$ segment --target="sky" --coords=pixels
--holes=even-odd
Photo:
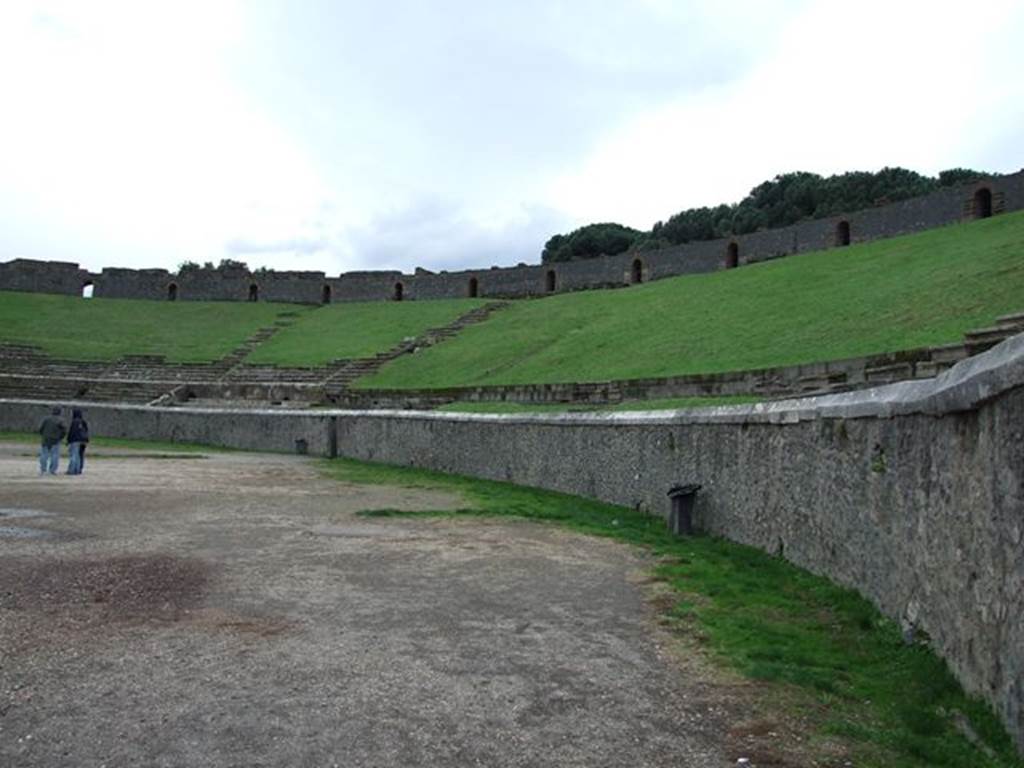
[[[174,269],[184,261],[240,260],[256,267],[340,272],[369,269],[434,270],[536,263],[549,236],[597,221],[617,221],[643,230],[685,208],[739,201],[756,183],[800,169],[825,174],[900,165],[930,175],[954,166],[1009,173],[1024,167],[1024,54],[1024,2],[991,0],[982,5],[932,0],[750,2],[463,0],[283,0],[146,2],[0,0],[0,262],[17,257],[72,261],[94,271],[106,266]]]

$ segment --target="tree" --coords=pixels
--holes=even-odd
[[[548,240],[542,253],[542,263],[553,263],[579,259],[593,258],[602,255],[613,255],[627,251],[644,236],[643,232],[615,223],[601,223],[584,226],[566,235],[556,234]]]
[[[941,188],[969,182],[992,175],[970,169],[956,168],[943,171],[935,179],[904,168],[887,167],[875,172],[851,172],[825,177],[813,173],[800,171],[781,174],[756,186],[739,203],[687,209],[654,224],[648,233],[613,223],[590,224],[565,235],[557,233],[546,242],[541,261],[545,263],[591,258],[604,254],[612,255],[629,250],[651,250],[661,243],[676,245],[693,241],[705,241],[790,225],[805,219],[821,218],[924,195]]]

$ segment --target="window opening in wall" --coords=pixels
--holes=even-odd
[[[848,221],[843,220],[843,221],[838,222],[836,229],[836,246],[841,247],[848,246],[850,243],[850,225]]]
[[[739,248],[737,242],[730,242],[727,247],[726,259],[725,264],[726,269],[737,268],[739,261]]]
[[[178,287],[176,283],[173,282],[168,285],[167,294],[167,299],[170,301],[176,301],[178,297]]]
[[[641,283],[643,280],[643,262],[639,259],[634,259],[632,263],[631,276],[631,282],[635,284]]]
[[[403,283],[399,282],[395,284],[393,297],[395,301],[403,301],[404,288]]]
[[[259,297],[259,287],[255,284],[251,284],[249,288],[249,292],[248,299],[251,302],[257,302]]]
[[[468,290],[468,294],[470,298],[476,298],[478,294],[479,287],[477,278],[474,277],[469,280]]]
[[[990,189],[982,187],[976,191],[974,197],[974,218],[978,219],[991,217],[992,213],[992,194]]]
[[[556,288],[556,281],[557,279],[555,270],[548,270],[546,274],[546,291],[550,293],[555,292]]]
[[[322,287],[322,296],[321,300],[322,304],[331,304],[331,286],[326,284]]]
[[[92,281],[87,281],[82,284],[81,294],[82,298],[89,299],[93,298],[94,292],[94,285]]]

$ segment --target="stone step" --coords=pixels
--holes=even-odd
[[[1003,327],[993,327],[974,330],[964,334],[965,344],[970,355],[978,354],[1000,343],[1015,334],[1013,330]]]
[[[997,317],[995,322],[997,327],[1011,329],[1015,331],[1024,330],[1024,312],[1004,315]]]
[[[865,380],[872,383],[885,383],[903,380],[913,378],[914,369],[910,363],[894,363],[892,364],[869,367],[865,369]]]

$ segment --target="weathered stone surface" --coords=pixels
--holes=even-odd
[[[305,439],[310,454],[331,454],[441,470],[553,489],[667,514],[669,487],[693,481],[703,485],[695,506],[696,523],[704,530],[783,555],[795,563],[857,589],[905,627],[926,633],[966,688],[990,701],[1024,749],[1024,516],[1024,336],[1018,336],[930,381],[907,382],[847,394],[755,405],[641,414],[636,413],[501,415],[371,411],[286,412],[171,409],[86,405],[95,434],[202,442],[226,446],[292,452],[297,439]],[[34,430],[46,407],[43,403],[0,400],[0,430]]]

